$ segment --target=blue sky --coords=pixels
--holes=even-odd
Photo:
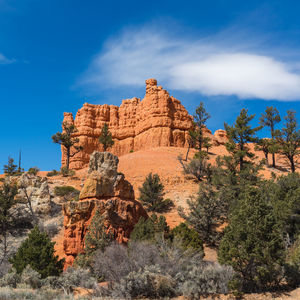
[[[207,125],[212,131],[223,127],[224,121],[232,123],[242,107],[257,115],[256,121],[267,105],[275,105],[283,116],[288,108],[299,112],[300,104],[300,1],[254,1],[217,0],[207,1],[152,1],[42,0],[0,0],[0,97],[1,101],[0,120],[1,129],[0,142],[0,166],[6,163],[9,155],[17,160],[19,149],[22,149],[23,167],[37,166],[44,171],[60,167],[60,147],[51,142],[51,135],[60,130],[63,112],[76,112],[84,102],[119,105],[123,98],[144,97],[144,79],[153,77],[176,98],[180,99],[191,114],[202,100],[212,116]]]

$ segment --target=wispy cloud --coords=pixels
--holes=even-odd
[[[261,40],[254,37],[249,37],[247,43],[240,31],[236,36],[231,29],[217,35],[198,38],[179,37],[173,36],[166,32],[145,27],[138,30],[129,29],[124,31],[119,35],[108,40],[100,53],[96,55],[90,66],[81,79],[81,83],[89,87],[110,88],[124,86],[142,86],[146,78],[155,77],[169,88],[180,90],[196,92],[207,95],[234,95],[243,99],[259,98],[269,100],[273,99],[282,101],[291,100],[300,100],[300,81],[299,62],[294,55],[288,56],[285,49],[285,57],[281,56],[281,49],[274,47],[267,47],[261,43]]]
[[[6,57],[2,54],[0,52],[0,64],[10,64],[16,62],[16,60],[14,59],[10,59]]]

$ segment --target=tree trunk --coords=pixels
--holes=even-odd
[[[295,167],[294,158],[292,155],[289,159],[291,164],[291,170],[293,174],[295,171]]]
[[[275,153],[272,153],[272,167],[275,168],[276,167],[275,160]]]
[[[190,150],[190,144],[189,142],[187,151],[185,161],[187,161],[189,152]]]
[[[264,154],[265,154],[266,165],[268,166],[269,165],[268,158],[268,153],[265,152]]]
[[[67,170],[69,170],[70,156],[70,148],[67,148],[67,157],[66,166]]]

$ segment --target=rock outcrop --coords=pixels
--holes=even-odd
[[[88,165],[90,155],[94,150],[102,151],[102,146],[98,140],[104,123],[108,124],[115,143],[110,151],[116,155],[120,156],[128,153],[132,151],[144,150],[156,147],[170,146],[179,147],[188,147],[188,131],[192,128],[192,124],[193,117],[189,114],[180,101],[172,96],[165,90],[161,86],[157,86],[157,81],[149,78],[146,82],[146,94],[142,101],[138,98],[127,99],[122,101],[120,107],[113,105],[94,105],[85,103],[82,108],[78,111],[74,120],[72,113],[64,113],[64,122],[75,124],[78,132],[73,135],[78,137],[83,150],[70,158],[70,168],[75,169],[82,169]],[[66,162],[66,154],[64,148],[62,148],[62,165],[64,166]],[[218,144],[218,139],[213,136],[209,130],[207,133],[210,136],[214,144]]]
[[[135,201],[133,187],[128,181],[126,181],[123,174],[117,172],[118,162],[118,157],[108,152],[99,152],[95,151],[91,156],[88,173],[89,173],[79,197],[80,201],[72,201],[63,205],[64,223],[64,241],[63,245],[66,258],[66,267],[71,265],[78,254],[84,252],[84,239],[90,223],[97,210],[100,210],[101,215],[104,216],[104,222],[107,229],[114,235],[114,239],[121,243],[127,243],[131,232],[138,221],[141,217],[148,218],[147,214],[140,203]]]

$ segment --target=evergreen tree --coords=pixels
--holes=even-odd
[[[12,212],[11,209],[15,203],[15,199],[14,199],[17,193],[17,187],[13,184],[4,183],[2,187],[0,189],[0,221],[3,249],[3,255],[1,259],[0,264],[5,260],[7,259],[8,251],[8,246],[7,235],[9,231],[13,226]]]
[[[182,245],[185,250],[192,249],[197,251],[198,252],[203,252],[204,248],[203,247],[203,241],[202,241],[198,232],[192,228],[191,228],[185,223],[181,223],[171,230],[171,233],[172,239],[176,238],[180,240],[181,240]]]
[[[182,165],[183,171],[184,174],[193,176],[194,178],[200,182],[204,180],[205,177],[209,182],[211,180],[212,170],[212,166],[208,161],[208,159],[206,153],[200,152],[202,153],[198,152],[190,162],[186,163],[184,163],[181,157],[178,157],[178,159],[181,165]]]
[[[155,242],[156,238],[159,236],[163,236],[164,238],[168,238],[169,236],[170,229],[168,225],[164,216],[160,216],[159,219],[156,214],[152,214],[148,219],[143,219],[145,218],[141,217],[136,225],[130,235],[130,240],[133,241],[150,241]]]
[[[262,138],[257,140],[257,144],[255,146],[255,150],[262,151],[264,153],[265,157],[266,165],[270,164],[269,163],[268,159],[268,155],[270,152],[272,145],[272,140],[266,138]]]
[[[195,145],[196,149],[200,152],[201,152],[204,145],[205,139],[204,135],[203,134],[203,129],[205,126],[206,121],[210,118],[210,117],[209,113],[207,113],[204,107],[204,103],[200,101],[200,105],[197,108],[194,116],[194,120],[193,125],[194,125],[194,129],[189,131],[190,141],[191,139],[191,144]],[[206,142],[210,142],[207,140],[206,138]]]
[[[150,173],[146,178],[142,186],[142,187],[139,188],[140,194],[139,200],[141,201],[143,205],[145,205],[148,210],[158,212],[162,211],[166,209],[171,205],[171,201],[168,199],[164,200],[163,198],[164,194],[164,187],[160,180],[160,178],[158,174],[154,174]]]
[[[295,116],[296,112],[291,110],[287,111],[287,116],[285,116],[285,126],[281,130],[277,130],[275,134],[278,142],[280,146],[279,152],[288,159],[292,173],[296,171],[295,163],[295,159],[300,153],[299,149],[300,145],[300,129],[298,129],[298,123]]]
[[[4,165],[4,172],[7,176],[11,176],[16,174],[17,172],[17,165],[14,164],[14,159],[9,157],[8,158],[8,164],[6,165]]]
[[[242,109],[233,126],[227,125],[229,124],[224,123],[224,125],[229,141],[226,145],[227,150],[233,157],[239,161],[240,170],[242,170],[249,161],[246,161],[246,158],[252,159],[254,158],[254,154],[250,152],[247,143],[252,142],[257,142],[256,132],[261,129],[261,125],[260,127],[251,128],[250,123],[256,115],[248,115],[248,110]]]
[[[266,181],[260,189],[264,189],[265,193],[269,196],[271,204],[274,209],[275,214],[277,222],[281,225],[282,231],[285,238],[286,246],[289,247],[297,237],[300,233],[300,175],[297,173],[291,173],[285,176],[280,176],[276,181],[272,180]]]
[[[95,251],[99,250],[103,251],[113,240],[113,235],[108,230],[104,224],[104,218],[101,214],[99,209],[98,208],[95,214],[92,219],[85,237],[85,253],[87,256],[91,256]]]
[[[187,200],[188,207],[188,211],[186,214],[181,206],[178,210],[181,217],[185,219],[188,224],[197,231],[201,240],[205,243],[211,246],[216,246],[221,236],[221,234],[217,229],[224,221],[227,209],[227,203],[225,203],[223,198],[220,197],[217,191],[215,191],[212,185],[204,183],[199,185],[199,191],[196,198]]]
[[[242,286],[245,291],[257,291],[266,289],[271,286],[278,283],[285,254],[280,225],[276,222],[276,218],[273,210],[266,196],[261,190],[251,186],[246,186],[241,194],[240,193],[238,204],[230,216],[229,224],[226,228],[218,250],[218,261],[223,264],[231,265],[240,277],[242,281]]]
[[[73,157],[83,149],[83,148],[84,147],[76,145],[79,143],[79,138],[77,138],[73,137],[74,133],[78,132],[78,131],[74,124],[70,124],[66,122],[63,122],[62,126],[63,128],[63,132],[58,132],[54,135],[52,137],[53,142],[59,144],[63,146],[66,152],[67,159],[66,162],[66,167],[69,172],[69,168],[70,158]],[[73,151],[71,150],[74,149]]]
[[[54,244],[51,240],[46,233],[41,233],[36,225],[33,230],[29,233],[28,237],[21,245],[14,256],[10,260],[11,264],[16,270],[18,274],[21,274],[28,264],[36,271],[41,274],[42,278],[45,278],[49,276],[58,276],[63,270],[64,259],[60,260],[59,261],[59,257],[55,255]]]
[[[103,146],[103,150],[106,151],[106,150],[114,145],[114,141],[113,141],[111,132],[109,130],[108,125],[109,124],[105,123],[101,130],[101,133],[99,139],[100,142]]]
[[[275,125],[281,121],[281,119],[279,113],[277,109],[271,106],[266,108],[265,113],[262,113],[260,119],[260,123],[263,127],[264,126],[270,127],[272,141],[275,142]],[[275,169],[276,166],[275,159],[275,151],[272,151],[272,165]]]
[[[212,140],[208,137],[204,137],[203,146],[206,150],[208,154],[210,147],[211,149],[212,145],[210,142]]]

